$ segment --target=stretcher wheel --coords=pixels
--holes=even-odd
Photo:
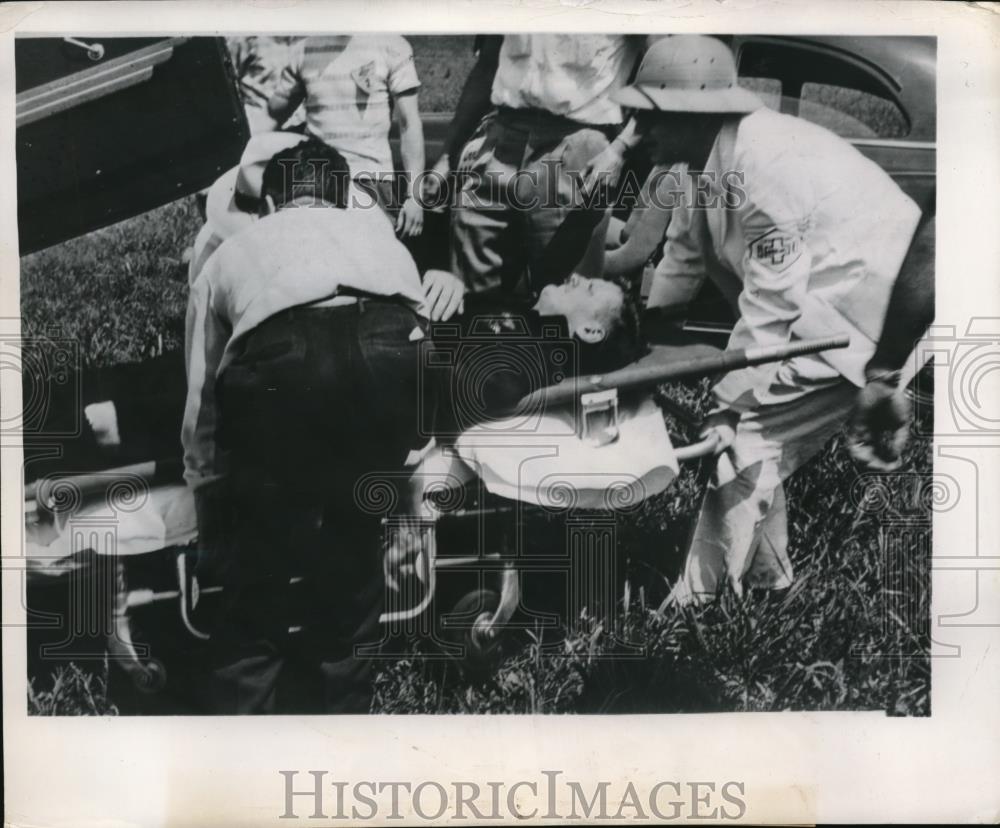
[[[445,617],[443,634],[448,643],[461,646],[461,654],[457,656],[464,671],[477,675],[488,675],[498,663],[502,652],[501,643],[502,629],[488,629],[489,623],[500,604],[500,596],[495,590],[482,588],[470,591],[457,601],[449,614]]]

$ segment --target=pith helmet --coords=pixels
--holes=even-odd
[[[735,62],[731,50],[717,38],[698,35],[673,35],[655,42],[647,50],[633,84],[614,93],[612,98],[623,106],[636,109],[708,113],[749,113],[763,106],[762,101],[753,93],[738,86]]]

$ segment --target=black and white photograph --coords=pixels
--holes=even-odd
[[[3,405],[5,523],[16,529],[19,589],[20,700],[25,717],[149,723],[261,716],[276,733],[303,716],[372,722],[481,722],[480,714],[605,729],[702,720],[689,714],[849,714],[901,727],[939,717],[940,569],[977,578],[956,618],[996,633],[976,556],[991,556],[987,541],[954,542],[955,566],[941,565],[939,515],[974,497],[941,433],[975,434],[975,486],[996,478],[977,458],[996,423],[996,294],[972,320],[942,311],[938,226],[938,158],[941,39],[930,25],[869,34],[825,26],[733,28],[645,25],[638,14],[602,29],[451,21],[435,35],[371,7],[371,25],[338,27],[336,15],[315,15],[315,26],[247,28],[114,29],[83,25],[13,35],[17,307],[5,307],[0,356],[21,390],[17,406]],[[555,771],[535,770],[534,803],[494,792],[492,819],[549,818],[744,819],[752,792],[737,776],[674,785],[678,796],[600,791],[600,810],[577,783],[563,812],[555,804]],[[354,786],[321,803],[319,770],[273,769],[273,817],[386,819]],[[13,527],[7,495],[23,491],[23,524]],[[990,496],[979,494],[974,514],[991,527]],[[425,821],[430,794],[405,805]]]
[[[563,34],[420,36],[367,35],[19,39],[16,43],[21,301],[28,364],[61,366],[66,379],[36,414],[39,438],[25,437],[27,609],[69,623],[28,628],[30,711],[40,713],[586,713],[868,709],[929,716],[930,386],[921,387],[916,343],[934,318],[935,42],[933,38]],[[886,538],[882,518],[901,512],[911,519],[904,536]]]

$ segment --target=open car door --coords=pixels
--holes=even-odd
[[[16,76],[16,129],[18,220],[21,256],[130,217],[209,186],[220,173],[237,163],[249,133],[224,39],[208,37],[148,38],[82,37],[20,38],[15,42]]]

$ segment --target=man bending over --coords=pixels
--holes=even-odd
[[[342,155],[315,139],[279,152],[264,169],[261,219],[222,242],[192,286],[187,400],[182,434],[187,482],[195,492],[202,544],[215,547],[224,591],[218,626],[213,636],[212,700],[218,713],[368,712],[372,695],[371,663],[357,655],[359,645],[377,641],[384,586],[379,521],[356,506],[353,487],[363,474],[400,468],[415,438],[418,421],[418,347],[426,322],[417,312],[425,300],[416,266],[380,210],[346,210],[350,173]]]

